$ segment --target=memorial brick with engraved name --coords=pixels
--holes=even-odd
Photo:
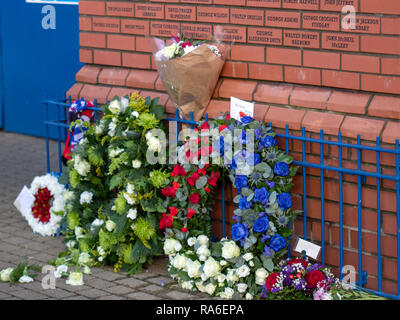
[[[231,18],[230,23],[234,24],[257,25],[262,26],[264,25],[264,13],[262,10],[248,9],[240,9],[232,8],[231,11]]]
[[[160,19],[164,19],[164,7],[163,5],[153,4],[135,4],[135,16],[139,18]]]
[[[139,35],[148,35],[149,33],[149,21],[136,19],[121,19],[121,32],[124,33]]]
[[[165,15],[167,20],[190,21],[195,21],[196,19],[196,8],[193,6],[171,6],[167,5],[166,7],[165,5]]]
[[[358,36],[339,33],[323,33],[322,36],[322,48],[325,49],[341,50],[348,51],[359,51],[359,38]]]
[[[120,19],[116,18],[107,18],[93,17],[92,24],[92,30],[98,32],[120,32]]]
[[[309,13],[303,13],[302,16],[302,28],[305,29],[317,29],[324,30],[339,31],[340,25],[340,15],[338,14],[331,14]]]
[[[319,48],[320,46],[319,40],[320,38],[319,33],[315,32],[300,31],[290,30],[286,30],[283,32],[284,36],[284,45],[287,46],[302,47],[315,48]]]
[[[321,4],[320,3],[320,8],[321,10],[332,11],[342,11],[343,7],[348,6],[353,6],[357,12],[358,10],[358,0],[320,0]]]
[[[200,5],[197,9],[197,21],[200,22],[204,22],[223,23],[229,23],[229,8],[206,7],[201,6]]]
[[[214,26],[214,35],[217,40],[219,40],[229,42],[246,42],[246,27],[224,26]]]
[[[172,35],[170,34],[175,34],[179,31],[180,27],[180,24],[178,23],[162,21],[152,21],[151,24],[151,35],[154,36],[169,37]]]
[[[256,43],[268,45],[282,45],[282,30],[280,29],[264,28],[257,28],[249,27],[248,30],[248,40],[247,38],[248,43]]]
[[[258,7],[275,8],[281,8],[281,4],[282,0],[247,0],[247,6],[250,7]]]
[[[121,2],[108,2],[106,7],[106,11],[108,16],[113,16],[130,17],[134,17],[134,5],[133,3]]]
[[[346,29],[342,23],[342,26],[341,31],[346,32],[366,33],[379,34],[380,32],[381,21],[380,18],[376,17],[366,16],[357,15],[356,18],[355,24],[355,28],[353,29]],[[343,19],[346,16],[342,16]]]
[[[212,26],[210,25],[196,24],[192,24],[182,23],[181,28],[182,33],[188,38],[192,38],[204,40],[210,40],[212,35]]]
[[[311,10],[318,10],[319,8],[319,1],[321,0],[282,0],[282,8],[292,9]]]
[[[268,26],[277,27],[292,28],[296,28],[296,29],[300,28],[301,22],[301,16],[300,12],[276,11],[278,10],[266,10],[265,17],[265,25]]]

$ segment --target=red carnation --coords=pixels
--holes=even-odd
[[[173,224],[173,217],[168,215],[165,213],[163,213],[159,223],[159,229],[162,230],[166,229],[167,228],[172,228]]]
[[[226,120],[230,120],[231,118],[230,114],[227,114],[226,116]]]
[[[306,280],[308,285],[313,288],[317,287],[317,285],[319,282],[324,280],[324,276],[322,272],[318,270],[315,270],[305,275],[305,280]]]
[[[187,180],[188,184],[193,187],[198,179],[200,178],[200,174],[198,172],[194,172]]]
[[[210,126],[208,122],[204,122],[200,127],[200,130],[209,130],[210,128]]]
[[[172,216],[176,216],[178,213],[179,209],[175,207],[171,207],[170,210],[170,215]]]
[[[189,200],[191,203],[196,204],[200,201],[200,197],[198,193],[193,193],[193,194],[189,196]]]
[[[277,277],[281,274],[277,272],[270,274],[266,280],[266,282],[265,284],[269,291],[271,291],[273,287],[273,286],[277,281]]]
[[[172,177],[177,176],[184,176],[186,175],[185,168],[184,170],[183,166],[176,164],[178,165],[175,165],[173,170],[171,174]]]
[[[308,268],[307,267],[309,263],[306,261],[302,259],[296,258],[298,259],[292,259],[289,261],[288,262],[289,266],[290,265],[301,263],[304,268]]]
[[[164,196],[169,197],[167,196],[172,197],[176,197],[176,191],[178,190],[173,187],[168,187],[161,190],[161,191]]]
[[[184,227],[180,230],[184,233],[188,232],[188,229],[185,227]]]
[[[188,212],[187,216],[189,220],[190,219],[196,214],[196,211],[192,209],[189,209]]]
[[[220,173],[217,171],[213,171],[215,172],[212,172],[208,181],[208,183],[212,186],[217,186],[217,183],[220,176]]]
[[[208,193],[212,192],[210,191],[212,190],[208,187],[205,187],[204,190]]]

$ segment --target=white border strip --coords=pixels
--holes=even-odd
[[[53,5],[60,4],[73,5],[77,5],[79,4],[79,0],[73,1],[61,1],[55,0],[51,1],[39,0],[25,0],[26,3],[44,4],[55,4]]]

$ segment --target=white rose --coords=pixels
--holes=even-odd
[[[221,260],[220,263],[221,266],[223,266],[227,265],[227,262],[225,260]]]
[[[218,262],[216,261],[211,257],[209,257],[205,263],[204,266],[203,271],[206,276],[210,278],[218,275],[220,271],[220,266]]]
[[[248,286],[246,285],[248,284],[243,283],[239,283],[238,285],[237,283],[237,288],[239,293],[243,293],[246,292]]]
[[[180,244],[179,241],[178,241],[174,239],[166,239],[164,243],[164,250],[165,254],[169,255],[174,254],[176,253],[175,247],[176,249],[177,244]]]
[[[133,168],[137,169],[141,167],[142,164],[140,160],[133,160],[132,163]]]
[[[76,226],[74,230],[75,235],[77,239],[79,239],[85,236],[83,234],[84,232],[83,228],[82,228],[78,226]]]
[[[178,241],[177,241],[174,246],[175,251],[178,252],[182,249],[182,246],[180,242]]]
[[[83,274],[79,272],[72,272],[74,273],[70,273],[69,277],[66,281],[66,284],[73,286],[80,286],[84,284],[83,279]]]
[[[10,280],[10,276],[14,269],[10,267],[10,268],[5,269],[0,272],[0,277],[1,281],[5,282],[9,282]]]
[[[87,266],[85,264],[83,271],[84,274],[91,274],[91,269]]]
[[[236,273],[234,269],[229,269],[228,271],[227,278],[226,276],[227,281],[233,282],[237,282],[239,279],[239,278]]]
[[[254,257],[252,253],[245,253],[247,254],[243,255],[243,258],[247,261],[249,261],[253,259]]]
[[[98,218],[97,218],[92,222],[91,227],[91,229],[95,229],[94,228],[102,226],[104,223],[104,221]]]
[[[131,114],[132,117],[138,118],[139,117],[139,113],[137,111],[133,111]]]
[[[111,158],[115,158],[121,154],[124,150],[120,148],[116,148],[118,149],[112,149],[109,151],[109,155]]]
[[[116,225],[112,220],[108,220],[106,223],[106,229],[110,232],[111,232],[115,229]]]
[[[113,137],[115,134],[116,126],[117,128],[116,120],[114,117],[113,120],[109,123],[108,130],[109,130],[108,133],[109,136]]]
[[[214,295],[213,294],[215,291],[216,287],[217,286],[211,283],[210,283],[206,285],[205,288],[206,292],[210,295]]]
[[[76,244],[76,241],[72,240],[71,240],[66,243],[66,247],[71,250],[72,249],[73,249]]]
[[[204,235],[199,235],[201,236],[198,236],[197,240],[199,241],[199,245],[202,246],[208,246],[209,244],[209,239],[208,237]]]
[[[236,274],[241,278],[247,277],[250,273],[250,268],[245,264],[243,265],[236,270]]]
[[[201,264],[199,261],[194,261],[188,260],[187,265],[187,271],[190,278],[199,278],[201,275],[201,270],[200,272]]]
[[[93,194],[92,192],[85,191],[81,193],[80,198],[80,202],[81,206],[83,204],[90,204],[92,202]]]
[[[248,300],[253,300],[253,295],[249,294],[251,293],[246,293],[245,299],[246,298]]]
[[[263,268],[258,268],[255,273],[256,279],[256,284],[260,285],[264,285],[267,278],[269,274],[267,270]]]
[[[78,263],[81,265],[86,265],[90,263],[91,262],[91,258],[89,254],[90,253],[84,252],[82,252],[79,257],[78,259]]]
[[[203,285],[203,281],[198,281],[197,283],[196,281],[196,286],[200,292],[206,292],[205,286]]]
[[[224,291],[220,293],[221,298],[226,299],[232,299],[232,298],[234,294],[234,290],[231,288],[225,288],[225,290]]]
[[[68,269],[68,266],[66,265],[61,265],[59,266],[58,266],[56,270],[55,269],[54,274],[55,278],[60,278],[62,277],[62,273],[67,273]]]
[[[105,253],[104,249],[100,246],[98,246],[97,249],[98,254],[102,256],[106,254]]]
[[[204,245],[201,246],[197,249],[196,254],[199,256],[207,257],[211,255],[211,253],[208,247]],[[205,261],[203,260],[199,259],[202,261]]]
[[[26,275],[24,275],[17,281],[20,283],[29,283],[34,281],[35,280],[31,277]]]
[[[116,100],[114,100],[110,103],[109,108],[109,110],[114,114],[118,114],[122,111],[122,107],[120,101]]]
[[[187,258],[183,255],[179,254],[177,254],[173,260],[172,264],[175,268],[180,270],[182,269],[186,269],[187,262]]]
[[[192,290],[193,286],[193,283],[190,281],[185,281],[181,283],[181,287],[184,289],[188,290]]]
[[[254,265],[255,265],[253,261],[250,261],[249,264],[250,267],[254,267]]]
[[[157,138],[151,137],[147,142],[149,151],[156,152],[161,152],[162,146],[160,140]]]
[[[132,220],[135,220],[137,216],[137,210],[135,209],[130,209],[128,212],[128,213],[127,217]]]
[[[188,238],[187,242],[190,247],[191,247],[196,243],[196,239],[195,237],[192,237]]]
[[[220,274],[219,276],[218,274],[217,280],[219,283],[223,283],[226,279],[226,276],[224,274]]]
[[[66,192],[65,190],[64,197],[64,201],[67,202],[73,199],[74,197],[74,193],[72,191],[68,190]]]
[[[126,190],[127,192],[127,193],[131,194],[135,194],[134,193],[135,188],[133,184],[128,183],[127,186]]]
[[[146,140],[147,140],[151,139],[153,136],[151,131],[149,131],[145,134]]]
[[[103,125],[99,124],[101,125],[96,125],[95,132],[96,135],[100,135],[102,134],[104,129],[103,130]]]
[[[222,257],[225,259],[232,259],[239,256],[240,254],[240,249],[236,244],[234,241],[223,242],[222,253]]]
[[[130,194],[126,192],[126,193],[123,194],[124,197],[129,205],[133,205],[135,204],[135,200],[134,199],[131,195],[132,194]]]
[[[80,175],[84,177],[89,173],[90,169],[90,164],[86,161],[80,158],[81,157],[76,157],[74,163],[74,167],[78,173]]]
[[[172,59],[179,51],[179,46],[175,43],[174,43],[169,46],[168,46],[161,50],[162,55],[163,55],[168,59]]]

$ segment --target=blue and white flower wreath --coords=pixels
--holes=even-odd
[[[252,299],[260,295],[265,280],[276,264],[287,252],[288,240],[292,231],[287,224],[293,221],[297,213],[291,209],[293,203],[289,192],[298,167],[291,166],[293,159],[278,148],[278,143],[272,130],[265,124],[245,115],[238,121],[227,115],[215,120],[203,123],[192,135],[189,141],[178,149],[178,158],[181,163],[175,166],[170,179],[172,191],[166,197],[165,206],[168,210],[163,215],[163,225],[170,224],[165,230],[164,252],[169,255],[168,269],[171,276],[177,280],[183,288],[199,291],[229,299],[243,298]],[[215,186],[215,176],[229,177],[237,192],[233,200],[238,206],[233,215],[234,224],[231,231],[232,239],[224,238],[217,242],[210,241],[210,214]],[[209,150],[212,159],[209,164],[203,164],[200,158],[207,155]],[[198,143],[203,142],[199,151],[194,150],[190,141]],[[208,141],[214,141],[211,148]]]

